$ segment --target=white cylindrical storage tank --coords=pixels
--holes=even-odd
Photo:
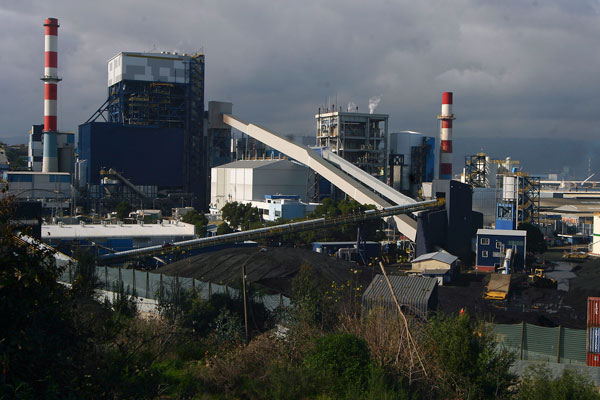
[[[516,200],[518,191],[518,176],[503,176],[503,200]]]

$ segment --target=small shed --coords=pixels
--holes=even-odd
[[[391,275],[389,279],[395,294],[403,310],[420,318],[426,319],[428,312],[436,309],[438,302],[438,295],[437,293],[438,283],[437,279],[421,276],[403,276]],[[367,312],[371,309],[377,307],[383,307],[392,312],[396,312],[396,306],[393,298],[384,276],[378,273],[373,279],[365,291],[362,297],[363,309]]]
[[[425,275],[437,278],[439,284],[447,283],[457,274],[457,263],[458,257],[443,251],[435,252],[424,254],[416,258],[412,262],[412,272],[416,272]]]

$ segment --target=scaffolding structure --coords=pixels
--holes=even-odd
[[[387,178],[387,156],[388,114],[367,114],[355,112],[347,112],[327,110],[323,113],[321,109],[315,117],[317,121],[317,146],[327,147],[333,152],[368,173],[381,179],[385,182]]]
[[[497,174],[496,193],[497,213],[496,218],[503,220],[512,220],[517,227],[520,223],[528,223],[539,224],[540,192],[540,178],[531,176],[523,172]]]
[[[485,153],[476,153],[478,154],[465,156],[465,169],[464,171],[465,183],[472,185],[474,187],[480,187],[482,188],[489,187],[489,173],[490,173]]]

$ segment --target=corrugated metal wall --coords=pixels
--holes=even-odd
[[[569,364],[580,364],[584,365],[586,362],[586,330],[581,330],[558,327],[550,328],[527,324],[501,325],[493,325],[493,331],[499,346],[503,346],[514,352],[517,358],[523,360],[557,362]]]

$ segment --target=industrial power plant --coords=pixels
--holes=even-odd
[[[206,67],[211,61],[203,52],[143,51],[122,48],[118,54],[106,54],[106,90],[104,103],[92,105],[96,111],[71,131],[58,131],[58,88],[70,85],[68,76],[59,77],[58,18],[46,18],[43,24],[45,34],[43,120],[27,122],[27,165],[16,169],[0,150],[0,170],[4,197],[14,202],[19,237],[33,246],[48,246],[65,268],[62,281],[71,284],[76,255],[82,248],[92,254],[103,291],[110,292],[114,281],[130,284],[144,300],[156,306],[165,276],[174,276],[172,283],[190,279],[190,289],[227,294],[241,280],[244,296],[247,282],[265,291],[265,308],[274,309],[291,304],[292,280],[308,262],[325,277],[345,283],[355,274],[361,279],[360,304],[366,314],[379,307],[393,311],[397,307],[418,320],[427,321],[434,313],[468,313],[504,324],[526,324],[541,325],[560,329],[581,330],[581,352],[565,356],[565,349],[539,350],[535,357],[564,363],[600,366],[600,354],[590,350],[587,299],[600,293],[579,281],[577,265],[600,256],[600,183],[590,177],[582,182],[562,179],[554,174],[532,174],[508,154],[478,153],[460,157],[461,110],[452,108],[466,100],[459,90],[430,93],[438,105],[429,112],[432,131],[419,132],[392,120],[389,114],[375,112],[381,98],[372,99],[368,112],[360,112],[356,104],[315,104],[311,115],[299,116],[315,128],[302,138],[257,124],[255,117],[233,103],[205,97],[205,88],[211,77]],[[516,344],[507,336],[506,348],[523,357],[524,342]]]

